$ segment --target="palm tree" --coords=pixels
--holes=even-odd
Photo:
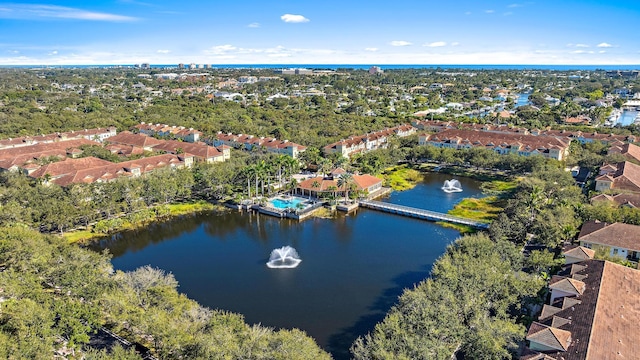
[[[326,158],[322,158],[320,161],[318,172],[319,170],[326,178],[327,171],[330,171],[333,165],[331,161],[330,160]]]
[[[312,188],[315,189],[320,188],[321,184],[316,180],[314,180],[311,185]],[[311,199],[311,190],[309,194],[309,199]],[[316,197],[318,197],[317,193],[317,189],[316,192]]]
[[[278,173],[278,183],[281,188],[282,186],[282,177],[283,169],[286,165],[287,161],[287,155],[281,155],[277,157],[273,160],[272,164],[277,167]]]
[[[260,160],[259,162],[255,164],[256,172],[257,172],[256,177],[256,194],[257,192],[257,185],[259,181],[261,185],[261,195],[264,196],[264,193],[265,181],[268,180],[268,175],[270,171],[270,165],[265,162],[264,160]]]
[[[292,177],[297,171],[299,169],[300,165],[299,161],[290,156],[286,155],[284,159],[284,163],[286,167],[288,175]]]
[[[351,187],[354,183],[353,174],[349,173],[346,173],[341,175],[337,182],[337,184],[338,188],[343,189],[345,193],[345,202],[349,201],[348,200],[348,194]]]
[[[289,183],[288,186],[291,192],[291,194],[292,196],[298,184],[297,180],[293,178],[291,178]]]

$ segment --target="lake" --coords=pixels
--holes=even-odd
[[[403,290],[426,278],[433,263],[459,235],[457,231],[429,222],[360,208],[355,214],[341,214],[333,219],[309,219],[301,222],[250,213],[231,212],[190,216],[137,231],[119,234],[113,238],[96,243],[91,247],[97,250],[108,248],[113,255],[112,263],[116,269],[127,271],[148,264],[173,273],[180,285],[178,290],[208,307],[224,309],[243,314],[247,322],[278,328],[298,328],[304,330],[337,359],[349,358],[349,347],[356,338],[371,331],[395,302]],[[445,212],[464,197],[481,196],[480,182],[459,177],[464,192],[445,194],[439,187],[452,176],[429,174],[424,181],[411,190],[393,193],[382,201]],[[294,246],[303,262],[295,269],[270,269],[265,265],[272,250],[287,245]]]

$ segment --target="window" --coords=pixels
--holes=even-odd
[[[619,249],[615,248],[613,250],[613,255],[617,255],[619,251]]]

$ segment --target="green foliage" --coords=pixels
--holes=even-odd
[[[118,272],[114,274],[108,256],[70,245],[59,239],[43,235],[20,226],[0,227],[0,265],[4,268],[0,273],[1,295],[4,301],[0,302],[0,357],[7,358],[51,359],[56,349],[64,347],[81,350],[97,326],[107,326],[130,341],[146,344],[157,357],[164,359],[207,359],[212,358],[235,359],[243,358],[262,359],[330,359],[329,355],[321,350],[312,340],[299,330],[276,330],[244,324],[242,316],[204,308],[176,291],[178,284],[172,275],[150,267],[144,267],[128,273]],[[136,359],[133,351],[115,348],[110,353],[86,350],[86,359]]]
[[[378,324],[372,333],[358,339],[351,348],[355,359],[450,359],[455,352],[460,352],[467,359],[510,359],[519,342],[523,340],[525,330],[524,326],[517,324],[514,315],[520,313],[519,303],[526,297],[533,297],[543,286],[542,280],[534,275],[528,275],[520,270],[524,260],[522,254],[514,244],[504,241],[494,242],[484,235],[467,235],[456,241],[434,265],[430,278],[403,294],[384,320]]]

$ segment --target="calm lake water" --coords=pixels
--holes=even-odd
[[[106,240],[94,245],[94,249],[110,248],[114,268],[127,271],[148,264],[173,273],[180,285],[179,290],[205,306],[223,309],[243,314],[247,322],[278,328],[298,328],[304,330],[337,359],[349,358],[349,348],[356,337],[370,332],[395,302],[402,291],[427,277],[433,262],[458,235],[457,231],[428,222],[360,208],[357,213],[330,219],[311,219],[300,222],[253,214],[231,212],[218,215],[204,215],[187,217],[134,232],[119,234],[116,239]],[[445,212],[464,197],[480,196],[479,182],[459,177],[464,192],[447,194],[439,188],[450,176],[431,174],[413,190],[393,193],[382,201]],[[272,250],[287,245],[294,246],[303,262],[295,269],[270,269],[265,265]]]

